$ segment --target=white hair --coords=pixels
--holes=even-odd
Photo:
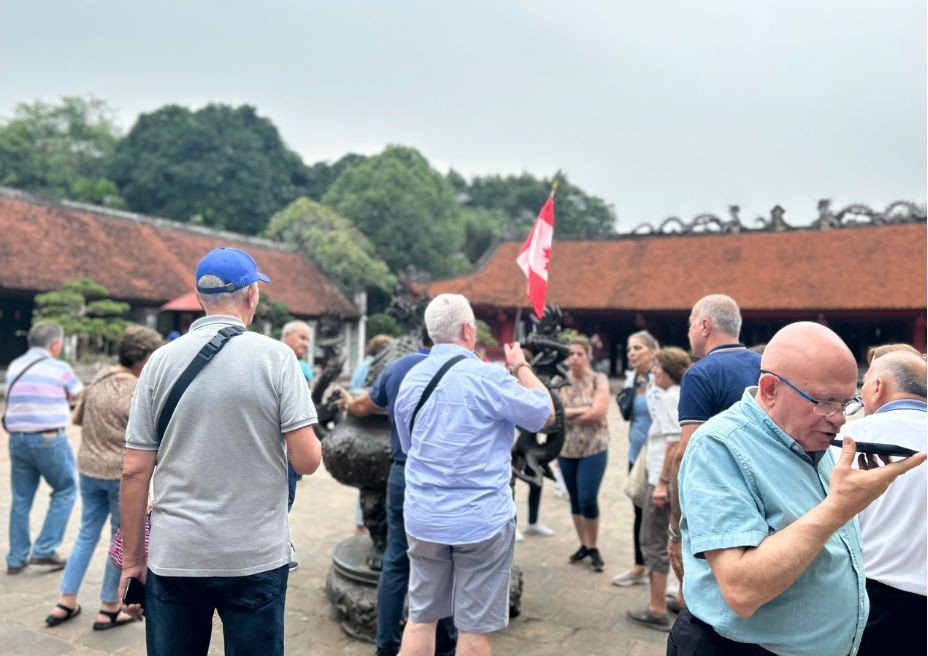
[[[474,313],[467,299],[463,295],[446,293],[439,295],[432,300],[425,309],[424,316],[427,331],[429,336],[435,344],[456,342],[459,338],[464,324],[474,322]]]
[[[214,293],[202,293],[198,291],[197,295],[200,302],[206,310],[214,308],[234,306],[233,307],[243,306],[246,304],[248,291],[251,287],[257,287],[257,282],[231,292],[226,291]],[[197,289],[217,289],[226,287],[226,283],[220,278],[212,274],[207,274],[197,279]]]
[[[296,320],[285,323],[281,331],[281,338],[282,338],[291,332],[299,328],[304,328],[308,331],[311,330],[309,324],[304,321],[299,320]]]
[[[697,302],[694,308],[694,314],[697,318],[708,318],[714,327],[723,333],[737,339],[740,334],[742,320],[739,307],[731,297],[720,294],[705,296]]]
[[[54,322],[46,321],[41,321],[34,324],[28,332],[27,341],[31,347],[48,348],[55,341],[61,341],[64,337],[64,331],[62,326]]]

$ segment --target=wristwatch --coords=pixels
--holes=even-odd
[[[668,524],[668,539],[672,542],[681,542],[681,534],[672,527],[672,525]]]
[[[529,368],[531,371],[532,367],[527,361],[522,361],[510,367],[509,371],[511,375],[516,376],[519,369],[524,366]]]

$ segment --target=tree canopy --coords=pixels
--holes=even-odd
[[[110,171],[131,210],[248,234],[261,233],[272,214],[301,195],[308,181],[308,169],[297,154],[287,148],[272,122],[257,115],[255,108],[248,106],[233,107],[213,104],[195,111],[174,104],[140,116],[126,137],[117,145]]]
[[[351,220],[374,245],[378,254],[395,273],[413,267],[436,276],[458,273],[469,267],[469,262],[461,250],[464,242],[464,232],[453,190],[444,177],[430,166],[425,158],[412,147],[390,146],[381,153],[345,169],[324,195],[321,201]]]
[[[92,97],[64,97],[57,105],[43,102],[22,103],[17,106],[13,118],[0,124],[0,184],[44,195],[118,207],[122,207],[123,203],[116,186],[107,176],[109,161],[120,137],[109,106],[103,101]]]
[[[384,262],[377,257],[373,245],[350,221],[333,210],[303,196],[272,216],[267,232],[270,237],[299,245],[308,256],[319,265],[329,278],[335,281],[346,291],[350,293],[366,287],[373,287],[390,291],[397,281]]]

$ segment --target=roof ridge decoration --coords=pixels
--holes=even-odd
[[[100,216],[150,225],[160,228],[175,229],[192,233],[234,241],[245,244],[259,246],[289,252],[298,250],[297,246],[264,238],[192,224],[170,219],[148,215],[70,200],[47,197],[8,187],[0,187],[0,197],[53,207],[59,207],[70,210],[95,214]]]
[[[759,217],[754,221],[759,226],[751,230],[741,222],[739,205],[729,205],[730,218],[726,220],[712,213],[697,214],[689,223],[676,216],[667,217],[656,228],[650,223],[641,223],[626,234],[646,235],[651,234],[696,234],[705,233],[738,234],[744,231],[759,232],[777,232],[804,228],[790,225],[784,219],[785,209],[777,204],[771,209],[769,218]],[[836,212],[831,212],[831,199],[823,199],[818,202],[818,216],[808,228],[822,230],[868,225],[900,224],[926,222],[926,206],[903,200],[892,201],[881,213],[862,203],[853,203]]]

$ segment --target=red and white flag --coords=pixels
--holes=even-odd
[[[533,227],[521,248],[517,259],[517,263],[527,278],[527,292],[537,318],[542,318],[544,313],[548,276],[553,238],[554,220],[554,196],[553,191],[539,214]]]

